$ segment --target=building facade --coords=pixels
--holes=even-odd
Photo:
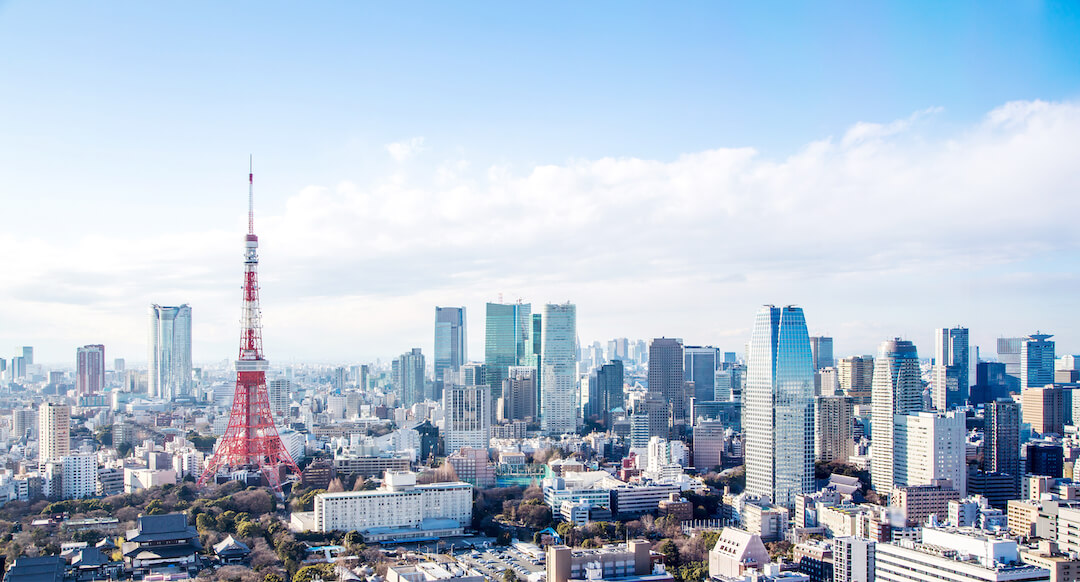
[[[465,307],[440,307],[436,306],[434,341],[434,378],[436,382],[442,382],[454,378],[459,369],[467,360],[467,349],[466,316]]]
[[[880,346],[877,359],[874,365],[871,422],[871,439],[872,445],[871,478],[873,488],[879,492],[890,492],[897,482],[894,472],[894,416],[918,412],[923,409],[922,396],[923,386],[917,350],[913,342],[897,339],[884,341]]]
[[[105,360],[104,345],[99,344],[95,345],[88,345],[77,348],[76,379],[76,385],[77,393],[81,396],[89,396],[99,394],[104,391]]]
[[[541,377],[541,429],[545,434],[557,435],[576,431],[579,405],[576,377],[576,306],[570,303],[545,305],[542,321],[542,352],[540,361]]]
[[[192,396],[193,390],[191,348],[191,331],[192,327],[191,308],[186,304],[178,306],[162,306],[154,304],[150,308],[148,370],[148,392],[149,396],[169,400]]]
[[[747,493],[768,499],[779,506],[793,508],[797,494],[812,492],[814,473],[814,410],[813,406],[814,374],[811,350],[803,310],[797,307],[775,307],[768,304],[758,312],[749,346],[744,415],[744,439]]]

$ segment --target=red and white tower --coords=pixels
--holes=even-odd
[[[284,465],[299,476],[300,470],[282,443],[271,412],[265,374],[269,364],[262,354],[261,330],[257,275],[258,259],[257,255],[258,239],[254,233],[253,212],[253,173],[249,171],[249,230],[245,240],[245,271],[240,350],[237,362],[237,380],[229,422],[226,430],[198,483],[202,485],[225,469],[260,469],[269,485],[276,493],[281,494],[280,466]]]

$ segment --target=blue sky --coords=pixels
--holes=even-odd
[[[232,235],[243,226],[245,157],[254,153],[263,231],[267,345],[279,359],[342,359],[384,357],[429,344],[434,304],[466,304],[470,309],[472,356],[479,357],[483,301],[502,293],[535,302],[576,300],[582,340],[665,335],[737,349],[760,302],[803,303],[812,330],[836,334],[838,353],[866,352],[890,335],[910,335],[928,355],[931,328],[959,323],[971,326],[976,341],[1048,328],[1060,335],[1063,351],[1080,349],[1080,334],[1063,315],[1078,268],[1069,222],[1055,216],[1010,219],[1008,209],[955,186],[999,188],[993,200],[1023,199],[1034,179],[1046,204],[1069,211],[1076,183],[1068,162],[1046,154],[1078,145],[1070,136],[1080,85],[1080,10],[1075,3],[657,3],[522,4],[518,3],[85,3],[7,2],[0,9],[0,192],[6,217],[0,251],[18,256],[0,289],[0,345],[38,344],[44,361],[66,361],[76,344],[104,342],[132,360],[144,359],[145,304],[190,301],[196,313],[196,359],[229,358],[233,347],[239,248]],[[758,257],[742,246],[760,230],[726,236],[747,219],[784,223],[787,210],[817,198],[837,205],[814,226],[771,235],[777,248]],[[885,220],[874,231],[902,241],[910,262],[884,261],[898,248],[843,233],[851,222],[870,223],[900,197],[917,206],[909,221]],[[530,222],[522,211],[543,212],[546,197],[563,207],[531,237],[516,241],[506,222]],[[712,207],[697,223],[632,190],[650,183],[663,201]],[[935,238],[954,224],[980,222],[1002,228],[995,240],[981,240],[976,228],[957,240]],[[778,292],[773,278],[789,253],[803,258]],[[715,300],[704,312],[687,313],[672,302],[686,304]],[[957,160],[956,143],[986,157]],[[929,289],[951,281],[952,299]],[[1012,102],[1049,104],[1046,108],[1005,108]],[[395,220],[395,212],[413,212],[415,220]],[[743,215],[763,198],[772,205]],[[1027,154],[1046,166],[1018,163]],[[844,262],[847,249],[864,256]]]

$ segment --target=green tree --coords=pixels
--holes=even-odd
[[[263,534],[262,528],[255,522],[245,520],[238,523],[236,530],[238,535],[242,537],[248,538],[261,537]]]
[[[671,568],[679,565],[679,551],[677,546],[670,538],[666,538],[661,541],[655,549],[665,556],[664,564]]]
[[[512,569],[507,568],[503,572],[502,578],[503,582],[517,582],[517,577]]]
[[[155,499],[149,503],[146,507],[146,515],[159,515],[164,514],[168,512],[164,507],[160,500]]]
[[[199,513],[196,519],[196,527],[199,532],[204,532],[213,530],[216,526],[216,520],[210,515],[206,513]]]
[[[708,564],[703,561],[695,561],[682,566],[672,573],[677,582],[700,582],[708,577]]]
[[[336,578],[333,565],[329,564],[318,564],[301,567],[292,578],[292,582],[311,582],[320,577],[324,580],[328,580]]]
[[[263,577],[263,582],[285,582],[285,579],[277,573],[268,573]]]

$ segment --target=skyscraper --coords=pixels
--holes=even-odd
[[[1006,374],[1019,379],[1021,370],[1020,367],[1020,359],[1021,345],[1025,338],[997,338],[997,348],[998,360],[1006,366]]]
[[[854,356],[840,359],[837,368],[837,372],[839,387],[845,395],[853,397],[856,405],[872,404],[872,389],[874,373],[874,357],[867,355],[863,356]]]
[[[22,357],[26,366],[32,366],[34,363],[34,348],[31,346],[22,346]]]
[[[813,356],[815,370],[833,366],[835,362],[833,358],[833,338],[822,336],[810,336],[811,351]]]
[[[401,402],[403,406],[408,407],[416,403],[424,401],[427,397],[425,393],[425,359],[420,348],[415,348],[398,357],[398,367],[400,379],[398,388]]]
[[[295,386],[291,380],[282,378],[267,381],[267,386],[270,408],[275,420],[279,424],[284,424],[289,414],[289,405]]]
[[[651,416],[660,413],[664,415],[664,422],[650,418],[651,431],[664,427],[663,433],[649,435],[664,438],[675,438],[686,422],[687,415],[685,393],[685,384],[683,348],[680,340],[672,338],[654,338],[649,345],[648,376],[648,393],[659,397],[664,406],[661,410],[648,410]]]
[[[624,385],[624,370],[622,360],[614,360],[609,363],[594,369],[590,374],[588,379],[589,393],[589,401],[587,405],[585,417],[589,419],[595,419],[607,429],[611,429],[611,411],[617,408],[625,408]]]
[[[66,404],[46,402],[39,407],[39,463],[45,463],[51,461],[62,461],[70,452],[70,407]]]
[[[817,460],[828,462],[838,461],[845,462],[851,454],[853,443],[853,417],[854,402],[852,398],[847,396],[835,396],[829,395],[816,398],[816,407],[815,420],[816,424],[815,437],[815,453]]]
[[[1022,475],[1020,457],[1020,406],[1012,399],[1001,399],[986,404],[984,408],[984,446],[983,469],[986,473],[993,472],[1011,475],[1015,478],[1013,496],[1019,496]]]
[[[533,420],[538,416],[537,409],[537,370],[530,366],[513,366],[508,369],[508,377],[504,380],[501,401],[501,420]]]
[[[955,327],[935,329],[935,343],[932,397],[934,408],[939,411],[945,411],[967,403],[970,388],[969,332],[967,328]]]
[[[947,479],[962,498],[967,493],[967,470],[965,452],[965,440],[966,432],[964,412],[955,410],[943,413],[921,412],[910,414],[898,414],[894,416],[893,425],[894,446],[889,452],[894,464],[893,484],[897,486],[930,485],[938,480]],[[881,492],[875,483],[874,489]]]
[[[531,314],[531,305],[526,303],[503,304],[499,303],[486,303],[485,335],[485,364],[488,384],[494,387],[493,397],[497,397],[510,366],[527,365],[527,356],[531,353],[531,332],[533,328],[533,320]]]
[[[150,307],[148,370],[148,392],[150,396],[169,400],[192,395],[191,324],[191,308],[186,304],[177,307],[154,305]]]
[[[684,362],[683,369],[685,381],[692,381],[694,385],[694,396],[699,402],[715,400],[715,376],[720,363],[718,349],[710,346],[701,347],[693,346],[686,346],[683,350]]]
[[[579,399],[576,387],[576,306],[570,303],[563,304],[545,304],[542,321],[541,387],[541,429],[546,434],[560,434],[576,431]]]
[[[82,395],[94,395],[103,392],[104,386],[105,360],[104,345],[87,345],[77,349],[76,380],[77,394]]]
[[[444,388],[443,399],[445,418],[445,451],[448,456],[463,447],[469,447],[487,449],[490,443],[490,430],[492,414],[492,403],[490,386],[462,386],[452,385]]]
[[[775,504],[789,508],[794,508],[796,495],[813,491],[814,429],[814,371],[809,339],[803,309],[794,306],[778,307],[767,305],[758,312],[748,348],[747,379],[744,397],[744,445],[746,473],[746,491],[752,495],[767,496]]]
[[[1021,342],[1020,359],[1020,371],[1021,391],[1030,388],[1040,388],[1054,382],[1055,342],[1048,340],[1054,336],[1037,332]]]
[[[881,495],[890,495],[895,482],[894,461],[894,415],[917,413],[923,409],[922,400],[923,387],[917,350],[912,342],[897,338],[881,343],[874,366],[871,420],[872,442],[871,479],[873,488]]]
[[[434,347],[434,366],[435,382],[444,382],[444,373],[448,370],[453,373],[457,372],[467,359],[466,316],[464,307],[436,307]]]

